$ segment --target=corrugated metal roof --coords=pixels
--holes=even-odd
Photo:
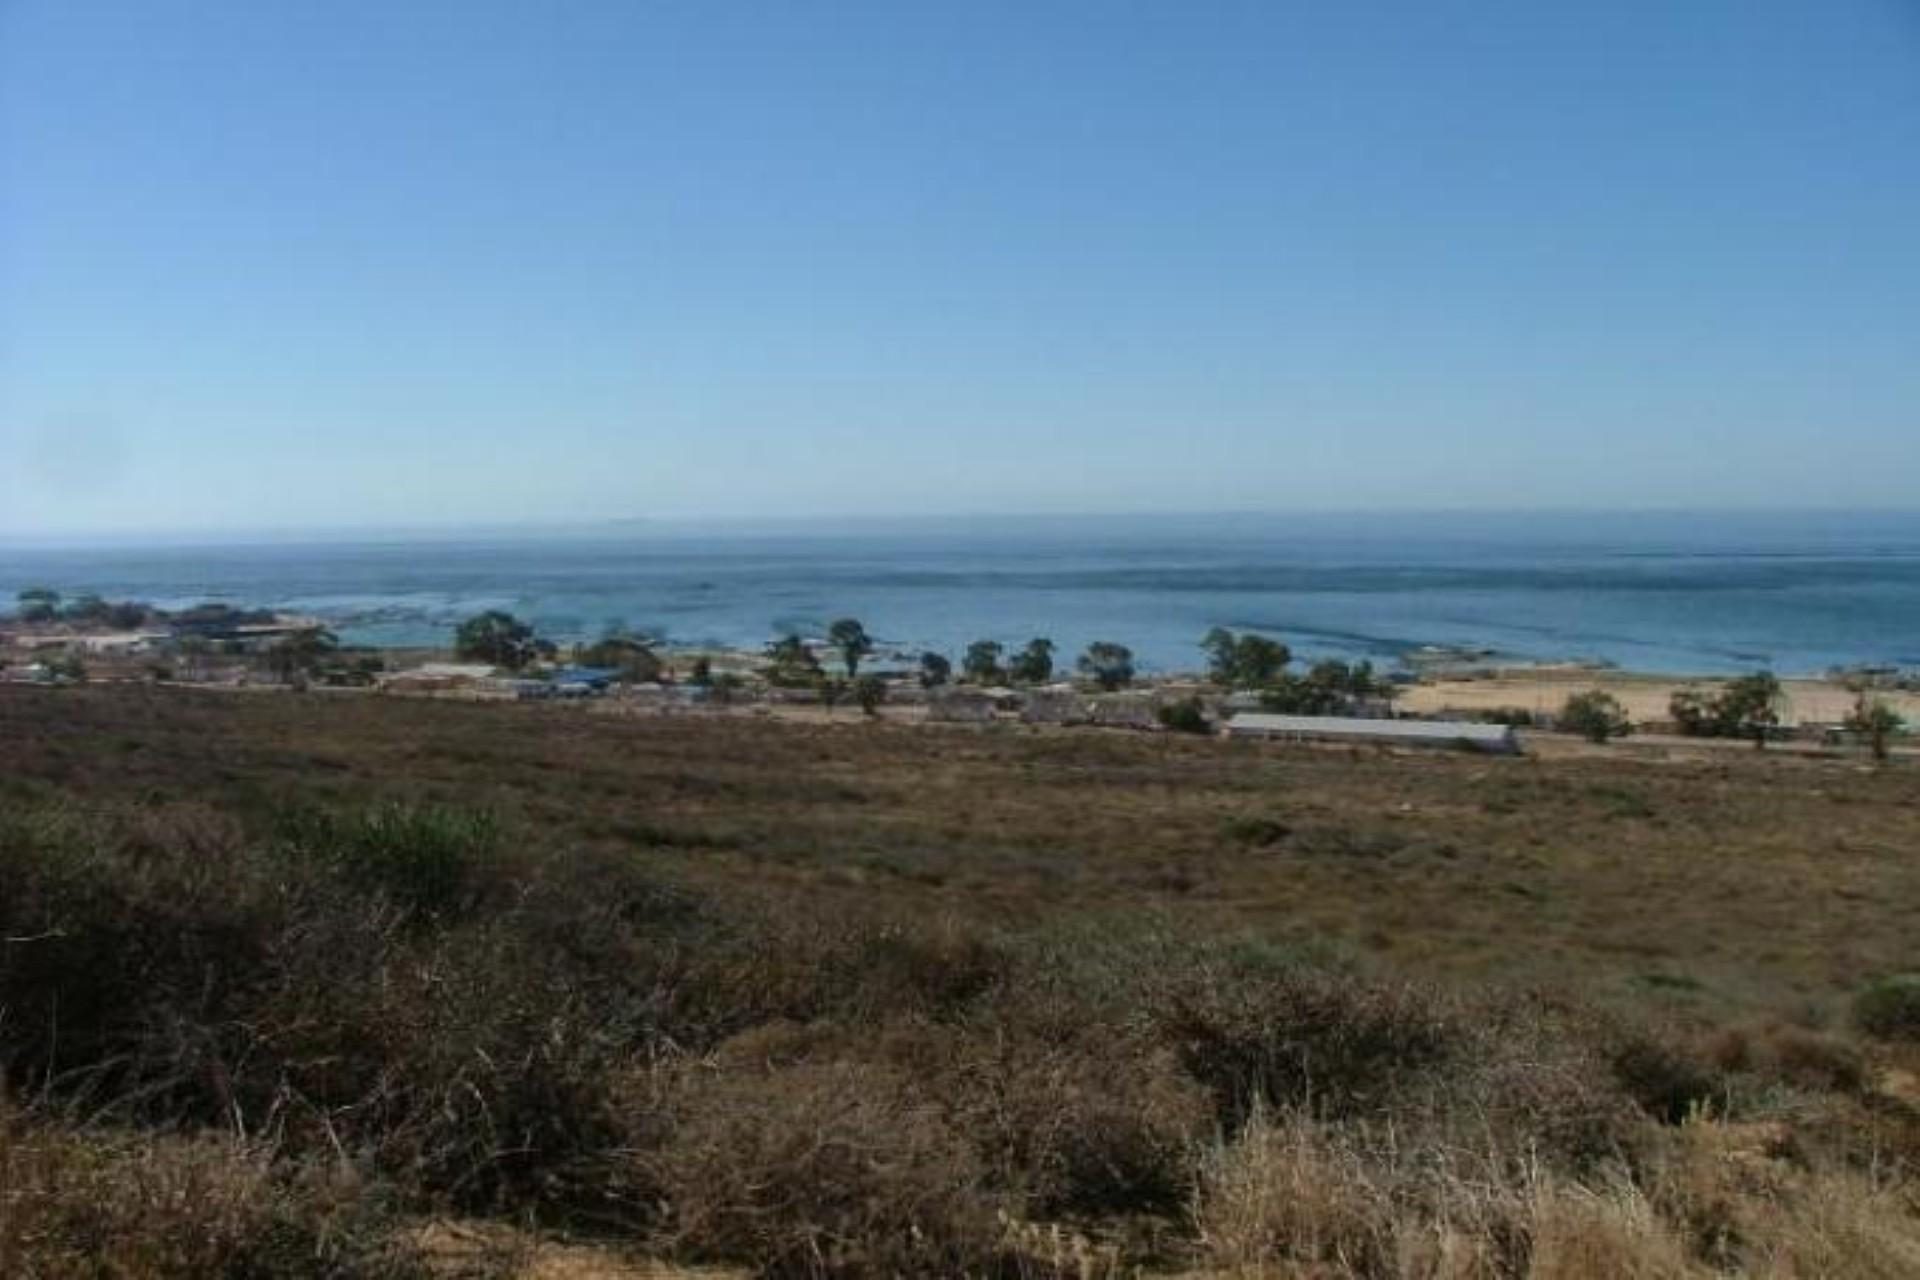
[[[1228,731],[1261,735],[1364,738],[1383,740],[1422,741],[1443,744],[1465,741],[1476,745],[1508,749],[1517,741],[1508,725],[1453,721],[1357,719],[1341,717],[1248,713],[1234,716],[1227,724]]]

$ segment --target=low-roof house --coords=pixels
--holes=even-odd
[[[1364,719],[1340,717],[1249,713],[1233,716],[1225,725],[1226,736],[1301,741],[1372,742],[1395,745],[1451,747],[1466,746],[1495,753],[1514,754],[1521,748],[1512,726],[1459,721]]]

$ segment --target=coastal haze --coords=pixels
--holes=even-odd
[[[1354,515],[645,524],[174,545],[0,548],[0,596],[37,583],[177,608],[207,600],[307,614],[331,624],[345,642],[382,646],[448,646],[458,621],[486,608],[508,609],[557,639],[590,639],[618,627],[680,646],[758,647],[780,633],[822,636],[832,618],[858,615],[887,649],[957,653],[971,640],[1052,636],[1069,654],[1100,638],[1127,643],[1147,667],[1176,671],[1200,666],[1198,639],[1213,625],[1277,634],[1305,657],[1365,658],[1389,667],[1425,645],[1484,650],[1497,662],[1600,661],[1634,671],[1719,674],[1764,667],[1806,675],[1850,664],[1920,666],[1920,516],[1908,515]]]

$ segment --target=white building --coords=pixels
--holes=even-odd
[[[1457,721],[1392,720],[1250,713],[1235,716],[1225,725],[1226,736],[1291,741],[1368,742],[1390,745],[1438,747],[1465,747],[1499,754],[1517,754],[1521,746],[1511,726]]]

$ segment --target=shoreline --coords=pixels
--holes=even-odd
[[[1482,719],[1495,712],[1524,713],[1525,719],[1550,720],[1573,694],[1596,690],[1613,696],[1637,725],[1667,721],[1670,698],[1682,691],[1711,692],[1736,676],[1725,673],[1639,670],[1580,660],[1503,663],[1485,650],[1427,648],[1402,655],[1406,666],[1381,670],[1394,676],[1393,711],[1422,718]],[[161,623],[133,632],[72,624],[18,624],[0,620],[0,665],[23,667],[58,653],[80,654],[91,668],[110,679],[126,679],[157,663],[173,637]],[[1861,667],[1809,672],[1774,671],[1781,684],[1781,726],[1837,726],[1848,717],[1863,689],[1911,724],[1920,724],[1920,676],[1906,669]],[[715,672],[753,678],[766,666],[766,654],[760,647],[662,643],[654,647],[668,683],[685,680],[696,661],[705,659]],[[437,646],[342,646],[378,663],[389,676],[436,663],[458,662],[451,649]],[[1141,669],[1133,683],[1135,691],[1203,690],[1212,687],[1206,671],[1198,666]],[[866,669],[901,684],[913,684],[919,653],[888,646],[871,653]],[[241,628],[273,636],[326,622],[310,616],[278,615],[271,624]],[[255,664],[258,654],[211,660],[227,676]],[[1072,655],[1062,655],[1056,679],[1072,679]],[[1315,659],[1303,654],[1293,662],[1294,671],[1306,671]]]

